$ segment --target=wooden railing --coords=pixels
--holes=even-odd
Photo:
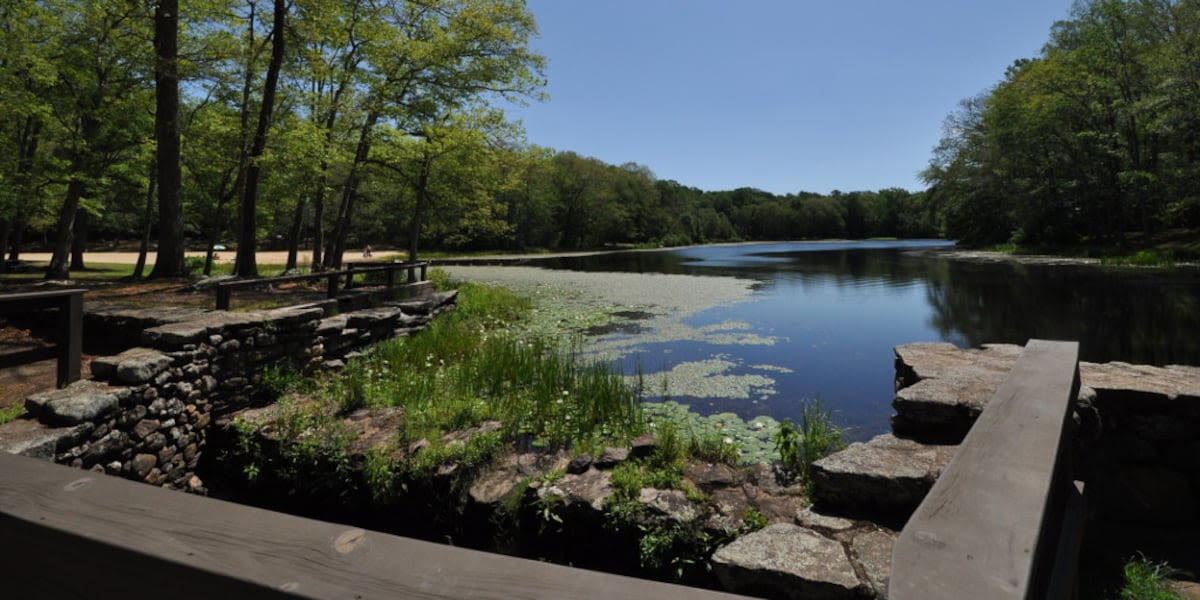
[[[0,316],[26,314],[33,311],[56,309],[60,312],[56,319],[54,347],[45,349],[39,348],[7,355],[0,357],[0,368],[24,364],[53,357],[57,359],[57,386],[62,387],[81,378],[82,317],[82,298],[85,290],[79,289],[40,292],[0,295]]]
[[[1002,383],[921,505],[906,524],[894,547],[888,598],[893,600],[1070,598],[1074,591],[1078,551],[1083,525],[1083,485],[1072,480],[1071,440],[1073,432],[1072,407],[1079,390],[1078,343],[1030,340],[1006,379]]]
[[[397,284],[396,273],[401,271],[406,272],[407,277],[403,283],[415,283],[427,280],[428,262],[410,262],[406,263],[362,263],[350,264],[346,269],[305,275],[297,275],[233,280],[220,282],[216,286],[216,309],[221,310],[229,310],[233,290],[258,287],[275,284],[325,280],[326,284],[326,298],[337,298],[339,291],[353,288],[355,284],[353,276],[379,272],[385,273],[385,287],[390,290]]]
[[[20,456],[0,453],[0,538],[4,550],[0,570],[4,598],[218,599],[223,600],[278,598],[496,598],[718,599],[729,595],[468,550],[274,512],[168,490]]]

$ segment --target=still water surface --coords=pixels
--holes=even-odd
[[[687,318],[692,327],[739,323],[743,333],[775,340],[773,345],[655,342],[651,335],[624,359],[626,372],[669,370],[678,365],[717,357],[734,364],[729,374],[769,374],[775,384],[744,399],[675,397],[702,413],[733,412],[746,419],[761,415],[797,420],[801,399],[819,397],[855,440],[888,431],[894,375],[894,346],[917,341],[947,341],[966,348],[986,343],[1023,343],[1030,338],[1080,340],[1082,360],[1164,364],[1200,364],[1200,276],[1196,269],[1157,270],[967,262],[921,251],[950,246],[942,241],[901,241],[897,242],[791,243],[699,247],[659,252],[632,252],[539,261],[538,267],[587,271],[658,273],[740,277],[758,282],[748,301],[712,309]]]

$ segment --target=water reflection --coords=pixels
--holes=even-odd
[[[749,400],[694,398],[689,401],[704,413],[731,411],[747,418],[763,414],[779,418],[797,418],[800,398],[819,396],[837,410],[840,423],[854,428],[857,439],[887,430],[893,377],[892,346],[909,342],[943,340],[966,347],[995,342],[1022,343],[1030,337],[1080,340],[1082,359],[1099,362],[1116,360],[1154,364],[1200,364],[1200,277],[1195,270],[1163,271],[963,262],[912,252],[948,245],[937,241],[761,244],[693,248],[660,252],[636,252],[540,261],[539,266],[588,271],[613,271],[742,277],[760,282],[750,302],[710,310],[687,320],[694,328],[733,321],[748,323],[750,333],[779,339],[775,345],[725,345],[696,341],[656,343],[648,339],[626,365],[632,370],[634,362],[651,371],[666,371],[686,362],[720,358],[736,365],[726,375],[759,375],[764,364],[791,371],[770,372],[776,385],[754,391]]]

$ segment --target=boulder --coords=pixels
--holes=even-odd
[[[844,450],[819,460],[812,464],[813,490],[813,501],[816,507],[827,514],[878,519],[890,523],[893,519],[906,520],[921,502],[956,450],[958,446],[928,445],[884,434],[864,443],[854,443]]]
[[[869,598],[868,587],[860,583],[854,568],[841,543],[799,526],[788,524],[776,524],[738,538],[715,552],[711,560],[715,572],[723,587],[731,592],[778,598],[792,598],[810,600],[835,600]]]
[[[568,474],[561,479],[549,485],[540,487],[537,492],[539,498],[545,498],[549,496],[555,496],[561,499],[565,508],[577,510],[581,509],[597,511],[602,511],[606,500],[614,493],[610,472],[595,469],[591,469],[584,473],[577,475]]]
[[[495,461],[478,477],[473,481],[468,492],[472,501],[478,504],[487,505],[498,504],[508,497],[520,484],[531,477],[565,468],[569,460],[563,452],[553,454],[537,453],[509,454]]]
[[[26,410],[49,425],[73,425],[91,421],[114,412],[118,408],[120,401],[120,391],[102,383],[89,380],[80,380],[64,388],[28,397],[25,402]]]
[[[882,600],[887,600],[887,589],[890,578],[890,571],[893,547],[897,537],[897,533],[884,529],[874,529],[859,534],[854,537],[849,546],[855,562],[860,565],[875,598]]]

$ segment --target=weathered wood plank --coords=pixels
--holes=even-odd
[[[51,309],[60,310],[55,333],[55,355],[57,359],[57,386],[62,387],[79,379],[81,375],[82,313],[82,300],[85,289],[69,289],[40,292],[0,295],[0,314],[19,314],[27,312]]]
[[[295,597],[314,598],[734,598],[728,595],[450,547],[193,496],[22,457],[0,453],[0,575],[5,597],[158,599],[162,597],[220,599]]]
[[[1054,560],[1069,479],[1065,477],[1063,460],[1072,402],[1078,392],[1078,343],[1031,340],[963,442],[957,453],[907,524],[894,547],[889,596],[892,600],[968,598],[982,600],[1042,597]]]

